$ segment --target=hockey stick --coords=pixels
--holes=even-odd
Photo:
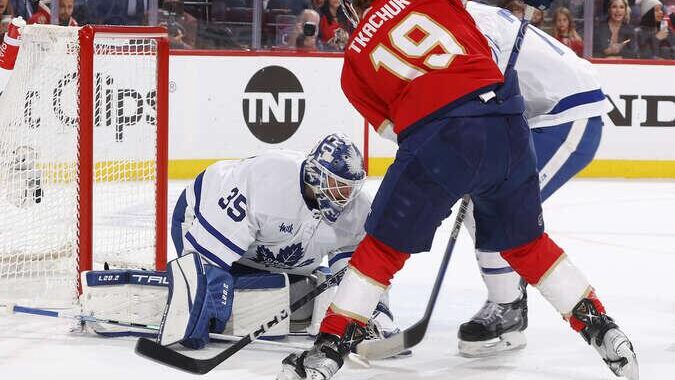
[[[465,217],[470,199],[469,195],[465,195],[462,199],[444,255],[442,259],[438,273],[422,319],[406,329],[402,332],[385,339],[369,340],[364,341],[356,347],[357,354],[368,359],[381,359],[393,356],[420,343],[425,336],[429,321],[437,300],[438,295],[460,230]]]
[[[308,350],[312,345],[295,343],[274,341],[272,340],[261,339],[257,339],[252,342],[253,344],[268,345],[268,346],[281,347],[292,349]],[[225,342],[236,342],[240,340],[245,337],[240,336],[223,334],[210,333],[209,336],[213,340]]]
[[[159,331],[159,325],[145,324],[98,318],[93,316],[81,315],[67,313],[44,309],[28,307],[19,305],[4,305],[0,304],[0,308],[5,308],[8,313],[14,313],[56,318],[74,320],[83,323],[100,323],[126,327],[143,328],[148,330]],[[260,339],[253,342],[263,345],[275,346],[296,349],[307,349],[310,347],[306,345]],[[225,342],[234,342],[239,340],[243,337],[233,335],[210,333],[209,336],[213,340]],[[308,336],[307,334],[297,336]],[[297,334],[288,334],[292,336]]]
[[[159,325],[154,325],[144,324],[99,318],[92,316],[72,314],[68,313],[44,309],[8,304],[10,305],[0,305],[0,307],[4,308],[10,313],[17,313],[35,315],[56,318],[73,319],[83,323],[87,322],[96,323],[103,323],[126,327],[143,328],[153,330],[159,330]]]
[[[303,297],[294,302],[290,307],[282,310],[272,317],[261,323],[259,327],[223,351],[210,358],[204,359],[200,359],[187,356],[168,347],[163,346],[152,340],[145,338],[140,338],[136,345],[136,352],[140,355],[172,367],[196,374],[205,374],[255,340],[277,324],[289,317],[294,312],[327,289],[339,283],[346,271],[346,267],[336,273]]]

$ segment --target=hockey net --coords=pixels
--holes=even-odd
[[[163,28],[141,27],[66,27],[29,25],[22,29],[22,44],[12,76],[0,99],[0,303],[13,303],[44,307],[71,307],[77,303],[79,273],[84,270],[103,269],[104,263],[119,268],[164,269],[166,248],[167,132],[168,45]]]

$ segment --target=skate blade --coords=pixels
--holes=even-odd
[[[363,368],[367,369],[371,367],[370,363],[368,359],[355,353],[349,353],[348,355],[348,359],[349,359],[348,363],[353,363],[362,368]]]
[[[471,342],[460,340],[458,342],[459,354],[464,357],[472,358],[492,356],[500,353],[524,348],[528,344],[524,333],[520,331],[513,331],[515,332],[504,333],[501,337],[487,341]]]
[[[277,373],[276,380],[302,380],[302,378],[297,374],[293,368],[289,366],[283,365],[281,370],[278,374]]]
[[[636,355],[632,349],[627,346],[629,345],[623,345],[619,350],[619,355],[627,359],[628,361],[625,365],[620,368],[618,375],[623,377],[629,380],[639,380],[639,368]]]

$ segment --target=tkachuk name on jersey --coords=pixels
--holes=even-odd
[[[354,50],[358,53],[361,53],[361,48],[365,48],[367,44],[380,27],[384,24],[384,22],[393,18],[397,15],[411,3],[406,0],[389,0],[387,3],[375,11],[369,11],[370,16],[366,19],[364,19],[365,23],[359,32],[354,38],[348,48]],[[357,46],[358,43],[361,47]]]

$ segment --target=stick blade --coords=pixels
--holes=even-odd
[[[426,317],[408,328],[403,332],[404,348],[408,349],[413,347],[420,343],[425,337],[429,321],[430,314],[429,317]]]
[[[388,338],[382,339],[364,341],[357,345],[356,350],[357,354],[369,360],[375,360],[387,358],[396,355],[405,350],[404,337],[404,333],[399,333]]]
[[[423,319],[402,332],[384,339],[367,340],[360,343],[356,348],[356,353],[361,356],[369,360],[376,360],[388,358],[396,355],[415,346],[421,342],[425,336],[428,325],[428,319]]]
[[[159,344],[152,340],[145,338],[139,338],[136,344],[135,352],[140,355],[162,364],[166,365],[194,374],[204,374],[212,370],[203,362],[209,362],[207,361],[190,357],[182,354],[174,350]]]

